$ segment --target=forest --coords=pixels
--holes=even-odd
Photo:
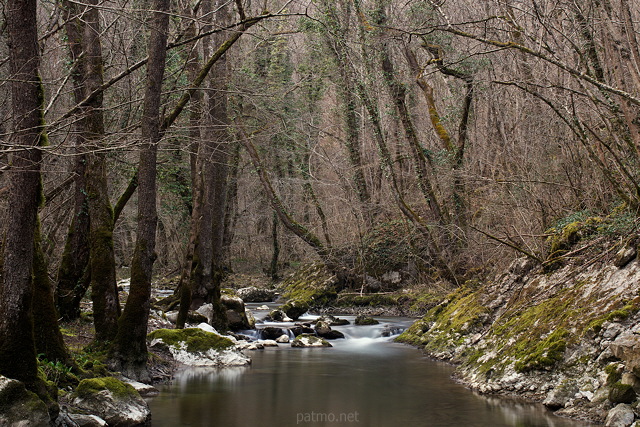
[[[345,289],[367,292],[381,291],[378,278],[397,264],[407,265],[409,280],[425,290],[439,282],[453,289],[470,280],[481,280],[507,267],[518,256],[550,268],[569,250],[551,239],[562,226],[591,217],[614,218],[612,227],[635,231],[640,203],[640,3],[625,0],[172,0],[1,0],[0,25],[0,375],[19,380],[46,401],[52,398],[38,371],[39,358],[73,365],[58,323],[80,318],[82,298],[91,300],[96,345],[107,350],[110,368],[141,380],[148,379],[147,329],[153,281],[176,275],[175,299],[179,301],[178,327],[184,327],[189,310],[209,302],[217,313],[211,323],[218,330],[228,329],[220,299],[224,280],[231,271],[262,275],[276,282],[288,271],[311,261],[323,263]],[[127,301],[119,301],[117,282],[130,277]]]

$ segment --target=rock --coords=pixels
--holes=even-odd
[[[338,326],[349,325],[350,323],[348,320],[344,319],[338,318],[332,315],[323,315],[316,320],[325,322],[330,326]]]
[[[627,368],[633,372],[638,376],[640,376],[640,336],[627,332],[619,335],[609,346],[614,356],[624,361]]]
[[[275,291],[271,290],[252,286],[239,289],[237,291],[238,296],[246,303],[252,302],[271,302],[275,297]]]
[[[373,318],[368,316],[360,315],[356,317],[355,321],[355,325],[374,325],[379,324],[379,322]]]
[[[318,321],[315,326],[315,332],[319,335],[317,336],[322,336],[327,334],[331,332],[331,328],[330,327],[326,322],[322,321]]]
[[[196,310],[197,311],[189,311],[187,318],[187,323],[198,323],[210,321],[209,320],[206,315],[204,315]],[[174,324],[177,324],[178,311],[172,311],[165,314],[167,320]]]
[[[329,340],[340,339],[344,339],[345,337],[343,333],[339,331],[335,330],[332,330],[327,333],[322,335],[319,334],[321,337]]]
[[[272,340],[270,339],[268,340],[261,340],[259,343],[263,345],[265,347],[278,347],[278,343],[276,340]]]
[[[524,275],[533,269],[537,264],[536,260],[528,257],[523,257],[517,259],[513,262],[509,268],[509,272],[515,275],[520,277]]]
[[[621,382],[617,382],[611,386],[609,393],[609,399],[613,404],[624,403],[632,403],[636,398],[636,394],[631,385],[627,384],[622,384]]]
[[[240,366],[250,364],[250,359],[240,352],[236,347],[237,342],[227,337],[197,328],[187,328],[182,330],[172,329],[161,329],[151,332],[147,337],[150,347],[159,346],[168,350],[176,362],[192,366]]]
[[[24,427],[37,426],[49,426],[50,419],[46,404],[34,393],[27,390],[22,382],[4,377],[0,375],[0,426]]]
[[[126,383],[131,385],[142,397],[150,397],[159,395],[159,390],[153,386],[148,384],[142,383],[122,376],[121,380]]]
[[[261,311],[265,310],[269,310],[269,307],[267,305],[264,305],[260,306],[254,309],[257,310],[261,310]]]
[[[86,379],[81,381],[73,395],[73,405],[92,414],[96,414],[107,422],[109,426],[120,427],[141,425],[149,421],[151,415],[147,404],[137,391],[130,385],[112,377]]]
[[[303,334],[295,338],[291,343],[291,347],[301,348],[312,347],[333,347],[330,343],[323,338],[308,334]]]
[[[626,404],[620,403],[608,412],[605,422],[605,427],[627,427],[631,425],[634,421],[634,413],[630,405]]]
[[[244,301],[240,297],[233,295],[223,294],[221,297],[221,302],[226,309],[226,315],[229,328],[234,331],[251,329],[248,318],[245,309]]]
[[[285,312],[279,309],[274,309],[266,316],[265,320],[269,321],[280,322],[290,322],[293,320],[287,316]]]
[[[101,418],[95,415],[75,414],[69,414],[69,417],[80,427],[108,427],[107,422]]]
[[[275,340],[278,343],[288,343],[290,342],[290,338],[287,334],[283,334]]]
[[[633,374],[627,372],[622,374],[622,377],[620,381],[623,384],[627,384],[631,386],[633,386],[632,387],[636,393],[640,392],[640,379]]]
[[[308,311],[309,307],[308,303],[294,300],[288,302],[281,307],[281,310],[290,318],[294,320],[298,319],[301,316]]]
[[[260,338],[266,340],[270,340],[268,339],[275,340],[286,333],[285,332],[282,328],[272,327],[266,327],[260,330]]]
[[[289,329],[292,333],[294,336],[298,336],[302,334],[314,334],[315,332],[313,329],[308,326],[307,326],[300,324],[296,324],[296,325],[289,328]]]
[[[618,251],[615,256],[613,263],[616,267],[621,268],[625,267],[630,262],[637,256],[637,250],[635,245],[627,245]]]
[[[548,394],[543,403],[547,407],[552,410],[563,408],[571,401],[579,390],[579,388],[575,382],[565,380],[552,390]]]

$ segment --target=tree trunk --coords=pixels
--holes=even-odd
[[[142,128],[142,147],[140,151],[138,198],[138,225],[136,243],[131,268],[130,292],[122,315],[119,320],[118,330],[113,349],[113,358],[116,366],[125,376],[143,381],[150,380],[146,365],[148,355],[146,344],[147,327],[150,305],[151,285],[153,266],[156,256],[155,251],[157,220],[156,195],[156,172],[157,146],[161,138],[160,129],[160,109],[166,54],[167,35],[169,19],[169,0],[155,0],[153,16],[150,22],[151,32],[148,44],[149,60],[147,66],[147,80],[143,111]]]
[[[116,284],[116,272],[113,242],[113,212],[108,193],[106,157],[104,153],[95,151],[101,147],[101,140],[104,136],[103,98],[101,93],[93,98],[84,108],[86,129],[84,146],[87,152],[86,180],[90,222],[90,259],[89,264],[91,281],[95,335],[96,341],[108,341],[113,339],[117,332],[117,320],[120,314],[120,309]],[[101,86],[103,82],[103,65],[100,38],[101,33],[97,0],[89,0],[91,5],[84,16],[85,26],[83,37],[84,52],[86,58],[83,69],[83,76],[85,84],[85,98]]]
[[[75,175],[74,214],[67,236],[60,266],[58,271],[55,297],[59,315],[64,319],[71,320],[80,317],[80,301],[84,296],[90,284],[89,267],[89,233],[90,227],[89,222],[85,175],[86,163],[86,156],[82,152],[82,145],[84,141],[82,134],[85,128],[84,119],[80,117],[74,126],[75,130],[76,157],[73,171]],[[74,88],[74,101],[79,104],[84,98],[82,46],[83,21],[77,13],[75,3],[66,0],[63,2],[65,21],[65,31],[67,35],[71,59],[73,63],[72,75]]]
[[[8,138],[15,148],[11,161],[8,198],[12,202],[7,224],[3,255],[2,278],[0,287],[0,374],[22,381],[32,390],[38,389],[39,385],[34,337],[34,326],[32,309],[33,287],[32,277],[35,233],[38,207],[42,200],[40,165],[42,154],[38,147],[46,143],[42,105],[44,95],[39,73],[39,50],[37,41],[38,35],[36,24],[36,0],[9,0],[6,7],[9,42],[9,58],[11,74],[11,89],[14,131]]]

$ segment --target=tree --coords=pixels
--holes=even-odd
[[[9,142],[13,148],[10,173],[9,198],[12,203],[12,213],[9,217],[2,256],[2,274],[0,287],[0,374],[24,382],[27,387],[47,400],[47,392],[38,376],[37,367],[32,306],[34,289],[32,280],[38,209],[42,201],[42,187],[40,170],[42,158],[41,147],[47,143],[44,123],[43,110],[44,93],[39,73],[40,64],[36,20],[36,0],[9,0],[6,8],[9,37],[9,57],[12,79],[11,83],[13,127]]]
[[[165,66],[167,37],[169,18],[169,0],[155,0],[153,6],[153,15],[150,21],[150,34],[148,46],[147,80],[142,121],[142,145],[140,151],[138,197],[138,226],[136,244],[131,267],[131,275],[130,290],[124,310],[118,322],[118,332],[113,343],[112,354],[116,368],[127,376],[146,381],[151,380],[146,369],[147,356],[146,338],[150,304],[153,265],[156,258],[155,249],[157,221],[156,197],[157,148],[161,138],[161,121],[160,114],[162,87]]]

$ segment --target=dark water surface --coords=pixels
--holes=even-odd
[[[522,404],[507,400],[476,395],[450,379],[453,367],[426,359],[417,349],[391,342],[386,338],[378,338],[383,326],[367,327],[336,327],[347,335],[347,339],[332,341],[334,348],[296,349],[286,345],[248,353],[253,361],[250,367],[217,369],[188,369],[179,373],[173,383],[161,388],[161,395],[149,401],[154,427],[171,426],[277,427],[296,426],[350,426],[354,427],[439,426],[472,426],[573,427],[587,425],[555,417],[540,405]],[[398,324],[399,319],[382,319],[387,322]]]

